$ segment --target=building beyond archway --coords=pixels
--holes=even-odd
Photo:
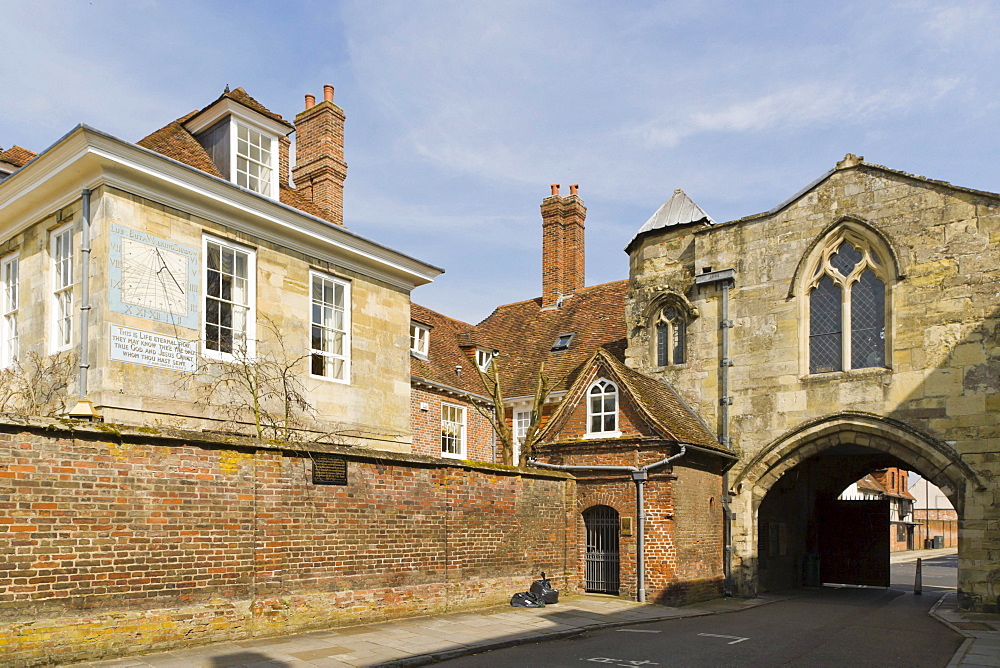
[[[962,519],[967,489],[982,488],[981,480],[953,449],[895,421],[862,414],[841,414],[818,420],[790,432],[757,455],[732,481],[738,508],[735,530],[739,545],[735,575],[738,592],[746,594],[828,582],[842,582],[888,586],[888,510],[835,502],[843,487],[873,470],[894,467],[918,471],[934,481],[949,497]],[[976,578],[960,565],[959,586]],[[853,522],[856,530],[852,533],[845,530]]]

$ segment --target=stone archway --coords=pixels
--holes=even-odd
[[[965,510],[967,498],[985,490],[984,482],[949,444],[935,439],[898,421],[864,413],[839,413],[805,423],[776,439],[745,464],[732,480],[733,508],[735,512],[733,573],[735,590],[739,595],[756,595],[774,546],[764,545],[758,532],[762,505],[770,492],[789,495],[786,500],[771,498],[764,511],[773,515],[776,504],[803,504],[807,501],[802,492],[793,493],[799,473],[808,471],[812,488],[808,504],[814,503],[823,475],[831,479],[825,494],[853,476],[858,477],[875,468],[898,466],[917,471],[941,488],[953,503],[961,519]],[[808,566],[802,563],[803,555],[793,553],[781,568],[801,570],[787,574],[790,585]],[[808,541],[808,519],[800,517],[794,531],[789,529],[790,540]],[[976,576],[968,569],[964,581],[974,588]],[[815,466],[825,459],[831,461],[834,456],[839,457],[836,466]],[[960,589],[963,583],[962,556],[960,551]]]

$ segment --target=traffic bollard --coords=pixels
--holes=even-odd
[[[922,559],[917,557],[916,564],[916,568],[914,588],[914,595],[922,595]]]

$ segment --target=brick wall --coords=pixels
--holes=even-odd
[[[574,590],[577,568],[573,481],[563,474],[516,475],[497,469],[406,455],[334,449],[348,458],[348,485],[312,485],[310,455],[263,448],[244,440],[210,441],[191,433],[154,434],[78,427],[75,434],[52,422],[27,428],[4,423],[0,437],[0,637],[6,658],[22,665],[75,661],[165,649],[180,643],[223,641],[403,615],[433,613],[507,601],[512,593],[526,589],[539,570],[554,574],[553,584],[568,593]]]
[[[722,512],[719,502],[721,476],[692,452],[674,465],[652,470],[644,487],[645,507],[645,588],[647,601],[673,605],[695,602],[721,595],[723,582],[722,563]],[[595,505],[608,505],[633,522],[631,535],[620,535],[620,596],[632,598],[636,593],[636,497],[635,486],[628,472],[615,473],[576,471],[577,479],[577,505],[578,557],[583,564],[586,550],[586,533],[582,512]],[[655,445],[615,441],[565,442],[544,445],[539,452],[539,460],[552,463],[595,466],[642,466],[656,462],[676,452],[676,448],[663,444]],[[581,569],[577,586],[585,589],[584,573]]]
[[[497,462],[500,455],[494,456],[494,434],[490,422],[467,401],[421,387],[411,387],[411,409],[412,453],[433,457],[441,457],[441,432],[442,402],[464,407],[466,418],[466,459],[484,462]]]

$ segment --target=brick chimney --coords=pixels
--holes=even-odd
[[[578,185],[570,185],[570,195],[559,195],[559,184],[552,184],[552,194],[541,203],[542,227],[542,308],[551,308],[559,306],[562,299],[571,295],[584,287],[585,272],[584,223],[587,211],[578,193]]]
[[[324,85],[324,100],[316,104],[314,95],[305,95],[306,108],[295,117],[296,136],[296,164],[292,172],[296,189],[312,201],[326,219],[339,225],[343,225],[343,189],[348,167],[344,159],[344,112],[333,103],[333,85]]]

